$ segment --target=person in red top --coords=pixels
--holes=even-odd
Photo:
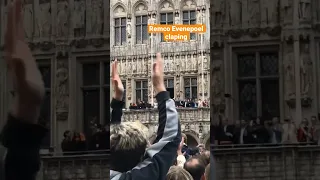
[[[311,134],[309,132],[308,120],[305,118],[304,118],[300,125],[299,129],[298,130],[297,136],[298,142],[302,142],[304,143],[309,142],[310,138],[311,138]]]

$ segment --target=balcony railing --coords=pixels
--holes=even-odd
[[[216,161],[216,171],[218,179],[229,180],[252,180],[263,179],[270,180],[268,179],[285,180],[306,180],[319,179],[320,175],[320,146],[316,145],[304,145],[293,144],[289,145],[280,145],[258,146],[248,145],[241,147],[228,147],[230,148],[216,147],[212,150]]]
[[[197,121],[202,122],[206,121],[209,122],[210,120],[210,108],[178,108],[177,110],[179,114],[179,117],[180,121],[185,122],[192,122]],[[154,123],[158,121],[158,113],[157,109],[144,109],[142,110],[125,110],[122,117],[124,122],[125,121],[135,121],[139,120],[143,123]]]

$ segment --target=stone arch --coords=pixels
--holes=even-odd
[[[174,3],[170,0],[161,0],[158,4],[159,12],[167,12],[174,11],[175,9]]]
[[[146,1],[140,0],[136,2],[133,6],[132,12],[136,15],[138,14],[141,15],[141,14],[146,15],[148,12],[148,6]]]
[[[113,17],[126,17],[127,13],[128,12],[126,7],[123,3],[119,2],[117,3],[113,6],[112,10],[113,14],[112,12]]]
[[[210,143],[211,145],[210,138],[210,133],[208,133],[208,134],[204,136],[202,144],[204,144],[206,149],[209,150],[210,150]]]
[[[192,0],[182,0],[180,3],[180,9],[183,10],[195,10],[197,6],[197,5],[196,1]]]
[[[199,143],[200,145],[200,141],[199,136],[196,132],[191,130],[186,130],[188,131],[183,131],[183,133],[187,136],[187,140],[186,144],[190,147],[196,147]]]

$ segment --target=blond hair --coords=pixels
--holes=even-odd
[[[172,166],[169,170],[166,177],[166,180],[193,180],[193,176],[192,178],[191,174],[181,167],[177,166]]]

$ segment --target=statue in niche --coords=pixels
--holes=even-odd
[[[262,0],[262,4],[261,19],[261,23],[265,25],[270,25],[277,24],[278,22],[278,8],[279,0]]]
[[[284,11],[283,15],[284,13],[284,22],[292,22],[293,18],[293,0],[282,0],[280,1],[282,9]]]
[[[235,26],[240,26],[242,22],[241,23],[242,19],[241,20],[242,14],[241,15],[242,10],[242,0],[233,0],[229,1],[229,11],[230,21],[230,25],[234,27]]]
[[[260,5],[259,0],[248,0],[248,4],[247,8],[248,6],[247,12],[248,10],[248,25],[249,25],[253,26],[258,25],[258,24],[260,20]]]
[[[50,36],[51,34],[52,23],[51,18],[51,4],[50,2],[46,2],[39,5],[40,9],[40,13],[41,15],[42,16],[38,17],[38,23],[39,37],[44,38],[46,38]]]
[[[220,61],[216,61],[212,62],[212,70],[211,81],[212,87],[211,92],[210,92],[213,97],[214,101],[212,103],[215,105],[220,105],[222,102],[223,91],[222,88],[222,61],[218,60]]]
[[[132,29],[131,28],[131,23],[128,23],[127,26],[127,37],[130,38],[131,38]]]
[[[33,1],[31,0],[24,0],[23,3],[23,19],[25,34],[27,38],[32,38],[34,31],[34,20],[33,15],[34,17],[33,5]]]
[[[91,18],[92,28],[92,33],[95,35],[100,35],[103,33],[103,29],[104,21],[103,23],[104,18],[103,11],[103,0],[92,0],[92,14]]]
[[[69,92],[68,79],[69,75],[68,74],[67,61],[65,62],[59,62],[58,65],[58,69],[56,73],[56,78],[57,82],[56,86],[57,98],[57,103],[56,107],[58,112],[66,112],[68,111],[69,103]]]
[[[223,0],[216,0],[212,2],[213,4],[213,13],[214,17],[212,17],[214,22],[214,27],[222,27],[223,23],[224,16],[225,16],[226,9],[225,2],[227,1]]]
[[[313,64],[311,60],[311,59],[308,54],[302,54],[300,58],[301,68],[300,72],[301,76],[301,87],[302,97],[310,97],[311,94],[310,94],[313,81]]]
[[[66,37],[68,36],[69,18],[68,11],[68,7],[69,5],[67,1],[61,1],[57,3],[57,36],[60,37]]]
[[[290,51],[286,53],[284,60],[284,69],[285,77],[284,79],[286,96],[286,100],[290,100],[295,98],[295,74],[293,58],[294,59],[293,51],[291,49]]]
[[[132,69],[133,73],[137,73],[137,62],[135,58],[132,62]]]
[[[85,1],[83,0],[79,0],[74,2],[74,16],[73,14],[74,22],[74,26],[75,30],[80,31],[74,36],[85,36],[85,28],[86,30],[85,19],[86,10]]]
[[[311,17],[311,6],[310,8],[311,3],[310,0],[300,0],[299,2],[299,6],[298,10],[299,14],[299,18],[305,20],[309,20]]]

